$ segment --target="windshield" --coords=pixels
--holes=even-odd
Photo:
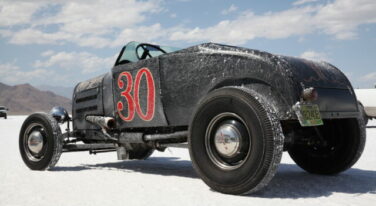
[[[180,48],[164,46],[162,46],[147,44],[133,41],[133,42],[128,43],[123,49],[120,58],[119,56],[115,65],[117,65],[132,62],[136,62],[143,59],[146,59],[154,57],[161,55],[165,53],[170,53],[175,51],[180,50]],[[145,51],[147,51],[147,54],[145,54]]]
[[[5,110],[5,107],[0,107],[0,110]]]

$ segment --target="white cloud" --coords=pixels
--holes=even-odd
[[[236,6],[232,4],[229,8],[222,10],[221,14],[226,15],[227,15],[233,12],[237,11],[238,7],[236,7]]]
[[[0,35],[10,38],[10,42],[14,44],[60,44],[68,42],[73,42],[80,46],[100,47],[104,47],[112,45],[112,39],[116,38],[120,31],[127,29],[130,31],[137,30],[137,25],[145,20],[150,15],[162,11],[160,5],[162,0],[148,0],[144,1],[128,0],[84,0],[80,1],[68,0],[58,0],[53,2],[44,0],[38,0],[31,2],[27,0],[21,0],[16,3],[14,1],[6,0],[0,3],[0,26],[6,26],[10,28],[21,25],[23,29],[1,30]],[[39,17],[37,14],[52,5],[60,7],[55,13]],[[45,31],[40,28],[54,27],[53,31]]]
[[[24,29],[14,33],[10,39],[10,43],[23,45],[26,44],[57,44],[61,40],[65,40],[74,39],[72,35],[67,33],[62,32],[48,33],[38,30],[30,28],[26,29]]]
[[[0,64],[0,82],[3,82],[9,84],[16,84],[29,82],[33,82],[47,78],[52,76],[53,72],[49,70],[45,69],[36,69],[28,71],[24,70],[23,70],[13,63],[3,63],[5,64]]]
[[[144,1],[126,0],[128,1],[120,0],[95,0],[93,1],[69,1],[62,4],[62,9],[58,14],[49,18],[41,20],[39,24],[62,24],[61,31],[80,35],[85,34],[102,34],[111,33],[114,28],[124,28],[132,26],[145,20],[145,14],[154,13],[160,11],[159,1],[154,0]]]
[[[251,12],[247,12],[243,13],[234,20],[231,21],[227,20],[219,22],[217,25],[202,29],[197,27],[193,29],[188,29],[172,33],[170,40],[199,41],[203,40],[208,41],[222,42],[234,44],[241,44],[245,43],[249,40],[260,37],[273,39],[284,38],[294,35],[301,35],[309,33],[313,30],[309,16],[315,9],[307,6],[306,8],[297,8],[275,13],[271,12],[261,15],[257,15]]]
[[[369,81],[375,81],[376,84],[376,72],[372,72],[370,73],[369,73],[361,77],[362,80]]]
[[[47,51],[42,53],[42,56],[48,56],[48,59],[43,61],[39,60],[35,61],[33,65],[36,68],[56,68],[66,70],[68,73],[73,71],[77,74],[78,71],[83,74],[87,74],[96,72],[100,71],[107,72],[112,66],[115,61],[115,57],[102,58],[90,53],[86,52],[58,52],[58,53]]]
[[[75,43],[80,46],[92,47],[97,48],[101,48],[106,47],[111,45],[112,40],[103,37],[97,36],[90,36],[86,37],[78,38],[73,38],[69,40]],[[124,42],[123,43],[124,45]]]
[[[46,59],[35,61],[32,67],[22,68],[17,65],[16,62],[0,63],[0,82],[13,85],[23,83],[31,83],[35,85],[47,84],[48,85],[52,84],[67,85],[73,85],[80,81],[87,79],[94,74],[101,74],[109,72],[115,60],[116,56],[106,58],[102,58],[86,52],[57,52],[50,50],[46,51],[41,53],[41,56]]]
[[[56,53],[52,50],[48,50],[46,51],[42,53],[41,52],[41,56],[48,57],[46,56],[50,56]]]
[[[21,1],[16,3],[13,1],[4,1],[4,0],[0,2],[0,26],[11,26],[21,24],[26,24],[30,23],[33,13],[37,11],[37,9],[41,7],[43,5],[37,2],[25,1]]]
[[[202,28],[198,27],[191,28],[176,26],[165,28],[158,22],[143,24],[151,15],[163,11],[163,0],[146,0],[142,1],[132,0],[84,0],[80,1],[68,0],[57,0],[52,2],[45,0],[20,0],[16,2],[9,0],[3,0],[0,4],[0,35],[9,39],[12,44],[63,44],[68,42],[81,46],[100,48],[119,46],[131,40],[152,41],[158,40],[158,42],[173,41],[186,41],[193,42],[212,41],[239,45],[256,38],[281,39],[293,36],[302,37],[307,34],[318,33],[323,33],[339,39],[351,39],[357,37],[358,29],[360,25],[372,24],[376,23],[376,0],[339,0],[320,2],[311,5],[316,0],[305,0],[295,1],[292,8],[276,12],[268,12],[261,14],[256,14],[250,11],[240,12],[235,18],[221,21],[214,25]],[[52,5],[59,7],[54,13],[40,17],[36,14]],[[237,6],[232,5],[221,13],[227,14],[238,10]]]
[[[300,57],[303,58],[316,61],[328,61],[328,58],[326,53],[313,51],[311,50],[307,51],[306,51],[301,54]]]
[[[177,41],[181,40],[186,41],[212,41],[236,44],[243,44],[250,40],[257,38],[279,39],[294,36],[302,36],[306,34],[317,33],[324,33],[333,36],[338,39],[350,39],[356,37],[357,31],[359,25],[376,23],[376,0],[361,0],[357,1],[349,0],[337,0],[324,4],[318,4],[314,6],[308,5],[300,7],[295,7],[279,12],[269,12],[259,15],[249,12],[242,12],[236,19],[222,21],[215,25],[205,28],[186,28],[183,30],[177,31],[171,34],[170,39]]]
[[[0,36],[4,37],[8,37],[12,35],[12,31],[5,29],[0,29]]]
[[[351,0],[336,0],[334,3],[327,4],[319,9],[316,14],[315,17],[316,26],[328,34],[333,35],[338,39],[349,39],[357,37],[357,29],[359,25],[365,24],[369,24],[376,23],[376,0],[359,0],[355,1]]]
[[[110,45],[114,47],[124,45],[125,42],[135,41],[144,42],[152,42],[155,40],[159,40],[163,38],[168,35],[169,30],[167,29],[163,29],[161,25],[159,24],[153,24],[155,25],[147,26],[142,26],[137,28],[131,29],[129,28],[122,30],[118,36]]]
[[[292,4],[296,6],[305,4],[310,3],[316,2],[319,0],[300,0],[296,1]]]

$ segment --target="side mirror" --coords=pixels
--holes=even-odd
[[[6,108],[6,111],[9,111],[9,108]]]

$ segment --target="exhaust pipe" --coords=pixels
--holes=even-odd
[[[115,122],[114,118],[110,117],[96,116],[86,116],[86,120],[92,123],[96,124],[102,128],[103,129],[111,129],[115,128]]]
[[[144,135],[144,140],[147,141],[163,140],[166,139],[176,139],[187,138],[188,136],[188,132],[186,131],[178,131],[180,132],[176,132],[168,134],[150,134]]]
[[[108,134],[107,130],[115,128],[115,122],[114,118],[110,117],[96,116],[86,116],[86,118],[85,118],[87,121],[97,125],[101,127],[103,133],[107,139],[110,139],[116,141],[119,140],[115,138]]]

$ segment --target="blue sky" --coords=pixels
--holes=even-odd
[[[108,72],[112,66],[118,53],[123,45],[132,40],[174,46],[182,48],[204,42],[214,42],[234,45],[267,51],[273,53],[327,61],[340,68],[348,77],[356,88],[364,88],[373,87],[376,83],[376,0],[266,0],[262,1],[248,0],[236,0],[232,1],[220,0],[147,0],[140,1],[132,0],[57,0],[53,1],[43,0],[0,0],[0,82],[12,85],[24,83],[39,85],[73,86],[80,81]]]

